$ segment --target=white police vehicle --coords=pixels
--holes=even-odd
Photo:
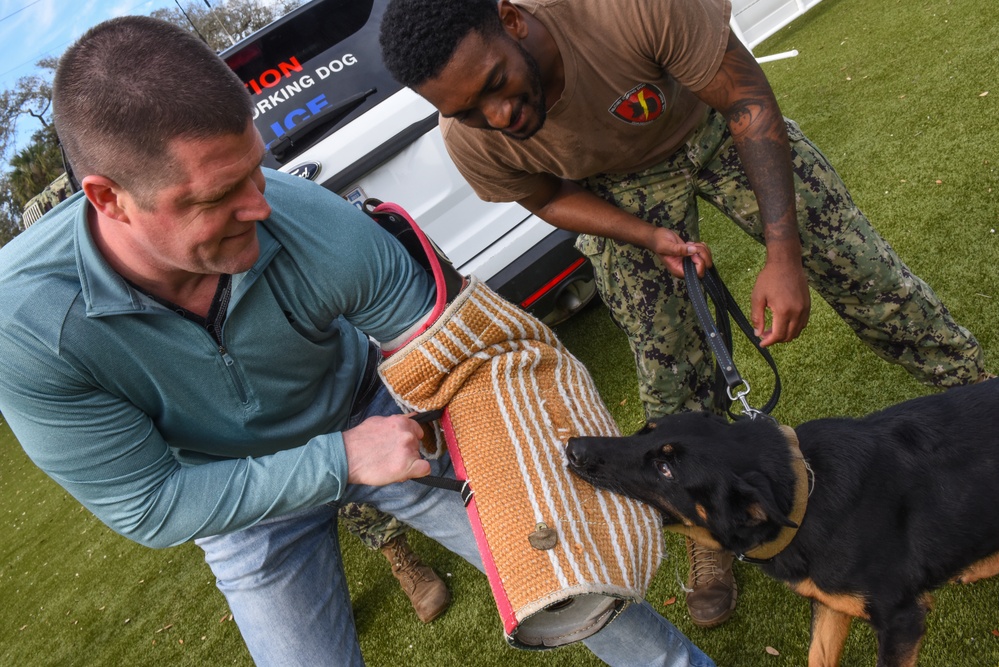
[[[474,274],[500,294],[549,323],[561,321],[583,306],[594,294],[591,267],[573,247],[575,234],[555,229],[516,204],[493,204],[480,201],[457,171],[443,146],[436,109],[411,90],[396,83],[383,66],[378,40],[379,26],[387,0],[312,0],[219,54],[243,80],[253,97],[255,123],[269,149],[264,165],[312,179],[359,206],[367,197],[394,202],[406,209],[463,274]]]

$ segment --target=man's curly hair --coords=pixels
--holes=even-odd
[[[474,30],[487,37],[504,32],[499,17],[496,0],[392,0],[386,9],[381,23],[379,39],[384,63],[391,75],[400,83],[411,88],[418,86],[440,74],[453,55],[460,41]]]

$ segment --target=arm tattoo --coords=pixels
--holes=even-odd
[[[794,189],[790,158],[790,146],[784,121],[772,89],[752,55],[734,37],[730,37],[728,48],[716,82],[725,93],[725,108],[721,109],[725,114],[738,152],[758,201],[767,241],[787,240],[799,236],[794,211]]]

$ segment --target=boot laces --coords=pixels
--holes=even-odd
[[[413,581],[429,580],[419,568],[420,564],[415,554],[410,550],[406,546],[401,540],[391,545],[391,550],[393,569],[397,572],[407,576]]]
[[[695,542],[691,542],[690,551],[689,556],[692,574],[691,583],[695,588],[712,580],[720,579],[723,572],[718,560],[718,552],[704,547]]]

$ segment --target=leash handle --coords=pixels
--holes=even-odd
[[[423,477],[412,478],[412,481],[431,487],[459,492],[466,508],[472,499],[473,492],[467,480],[459,480],[441,476],[428,475]],[[421,412],[410,415],[410,419],[420,424],[430,423],[441,418],[443,414],[443,409]]]
[[[696,268],[692,259],[685,256],[683,264],[688,293],[696,315],[715,358],[716,389],[715,396],[720,406],[735,420],[746,415],[753,419],[759,414],[769,415],[778,402],[781,390],[780,378],[776,363],[768,349],[761,346],[750,323],[722,280],[714,266],[706,270],[703,280],[697,276]],[[750,385],[739,373],[732,356],[733,343],[731,331],[730,316],[767,362],[774,374],[774,387],[771,397],[763,407],[758,410],[750,406],[746,398],[750,391]],[[736,415],[731,410],[731,403],[737,400],[743,405],[743,415]],[[715,306],[717,318],[712,319],[705,293],[710,297]],[[727,401],[721,398],[721,388],[724,388]]]

